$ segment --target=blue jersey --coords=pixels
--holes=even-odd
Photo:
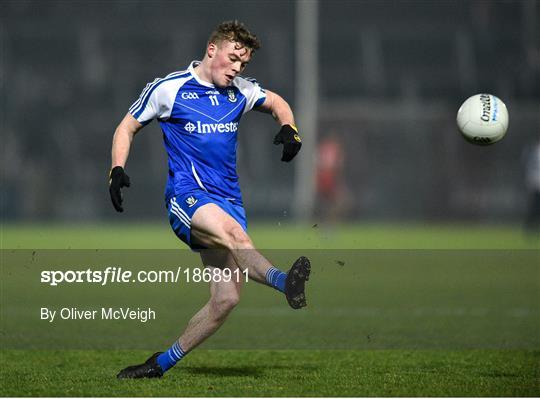
[[[266,97],[264,90],[254,81],[237,76],[227,88],[219,88],[210,83],[201,80],[194,71],[199,62],[193,61],[187,70],[172,73],[164,78],[155,80],[147,85],[139,98],[129,109],[130,114],[144,125],[157,118],[161,127],[168,156],[169,176],[165,193],[166,199],[198,188],[241,205],[242,200],[236,168],[237,139],[239,123],[243,114],[262,104]]]

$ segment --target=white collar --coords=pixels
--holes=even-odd
[[[198,83],[204,86],[212,88],[215,88],[215,85],[209,82],[207,82],[203,80],[198,76],[194,70],[194,68],[200,65],[201,61],[196,60],[191,62],[188,68],[188,70],[192,75]]]

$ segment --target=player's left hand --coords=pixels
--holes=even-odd
[[[288,125],[283,125],[281,129],[278,133],[274,138],[274,144],[276,145],[283,144],[283,151],[281,161],[286,162],[290,162],[297,154],[300,150],[302,145],[301,139],[295,126],[290,125],[286,124]]]
[[[116,166],[110,171],[109,188],[112,203],[117,212],[123,212],[122,202],[123,200],[121,188],[130,186],[130,181],[129,177],[121,166]]]

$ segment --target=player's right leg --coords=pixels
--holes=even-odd
[[[247,225],[243,207],[232,202],[209,194],[202,190],[195,190],[178,195],[169,199],[167,204],[170,223],[177,236],[194,250],[209,249],[223,249],[230,252],[241,271],[247,270],[249,277],[257,282],[268,285],[284,293],[290,306],[295,309],[306,306],[305,293],[305,282],[309,279],[310,267],[308,259],[304,257],[299,258],[293,265],[288,274],[276,268],[256,250],[250,238],[246,233]]]
[[[241,270],[247,270],[249,277],[260,283],[269,285],[284,293],[289,304],[294,310],[306,306],[305,289],[305,282],[309,279],[310,265],[308,258],[301,257],[294,263],[288,273],[284,273],[276,268],[261,254],[256,250],[252,241],[242,226],[235,219],[216,204],[208,203],[198,208],[194,213],[191,219],[191,230],[190,234],[191,242],[206,248],[227,250],[231,253],[236,263]]]

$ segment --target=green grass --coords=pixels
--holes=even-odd
[[[540,351],[409,351],[403,350],[347,351],[286,350],[280,351],[200,350],[191,354],[177,367],[160,380],[118,381],[112,376],[127,364],[140,361],[149,355],[145,351],[3,351],[2,356],[3,367],[0,372],[2,384],[0,396],[238,396],[260,397],[265,396],[502,396],[537,396],[539,392],[539,371]]]
[[[84,285],[45,286],[39,282],[39,271],[72,266],[70,259],[90,265],[109,259],[112,264],[138,268],[158,264],[164,268],[175,262],[186,266],[198,258],[189,251],[133,251],[142,248],[167,249],[182,248],[166,224],[147,225],[27,226],[7,225],[2,227],[1,309],[0,396],[540,396],[540,300],[539,241],[510,226],[376,225],[330,227],[254,225],[249,230],[257,246],[269,249],[264,252],[276,265],[285,265],[301,253],[312,258],[313,272],[308,294],[309,308],[299,312],[291,311],[276,292],[251,282],[243,290],[242,301],[221,330],[159,381],[117,381],[114,376],[124,366],[140,362],[156,350],[164,350],[208,296],[206,284],[161,285],[157,284],[110,285],[103,287]],[[123,306],[153,306],[159,318],[149,323],[99,321],[50,323],[39,320],[39,307],[75,307]],[[127,251],[102,251],[108,248],[132,249]],[[71,251],[50,252],[47,248],[67,249]],[[78,248],[92,251],[73,251]]]
[[[295,249],[300,248],[323,249],[532,249],[540,249],[540,237],[527,236],[519,226],[505,225],[469,225],[375,224],[330,226],[322,223],[315,225],[289,225],[274,223],[257,223],[249,225],[249,233],[258,248],[275,249]],[[157,223],[98,225],[2,225],[2,248],[17,249],[120,249],[127,248],[150,249],[186,248],[174,235],[168,223]]]

